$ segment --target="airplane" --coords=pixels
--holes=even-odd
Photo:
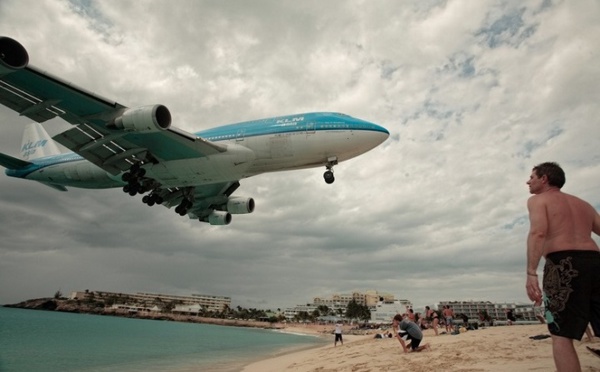
[[[0,103],[34,121],[25,128],[20,159],[0,153],[0,162],[7,176],[37,181],[60,191],[67,191],[67,187],[94,189],[120,188],[131,196],[143,194],[142,201],[149,206],[159,204],[174,209],[179,215],[216,225],[229,225],[233,215],[252,213],[256,207],[253,197],[231,196],[240,186],[239,180],[265,173],[325,166],[324,181],[329,184],[334,183],[333,167],[340,162],[356,157],[378,146],[389,137],[389,131],[382,126],[340,113],[314,112],[237,123],[192,133],[171,126],[171,114],[166,106],[159,104],[130,108],[91,92],[30,65],[28,53],[21,43],[11,38],[0,36]],[[56,117],[63,119],[73,127],[51,138],[40,123]],[[73,152],[60,152],[57,142]]]

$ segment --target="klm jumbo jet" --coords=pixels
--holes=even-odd
[[[381,126],[342,114],[315,112],[232,124],[194,133],[171,127],[171,113],[161,104],[129,108],[81,88],[29,65],[28,53],[20,43],[8,37],[0,37],[0,103],[35,121],[25,128],[20,159],[0,153],[0,165],[5,166],[7,176],[34,180],[64,192],[67,186],[92,189],[119,188],[131,195],[144,194],[142,201],[149,206],[160,204],[169,208],[175,207],[175,213],[215,225],[228,225],[231,221],[231,214],[252,213],[256,204],[251,197],[231,196],[240,185],[239,180],[262,173],[325,166],[324,180],[328,183],[334,182],[333,168],[336,164],[364,153],[384,142],[390,133]],[[59,116],[74,127],[51,138],[39,123]],[[62,153],[54,141],[74,152]]]

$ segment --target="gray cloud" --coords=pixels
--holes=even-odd
[[[532,165],[547,160],[558,160],[568,173],[565,191],[580,195],[599,208],[598,183],[600,148],[598,68],[599,5],[592,1],[573,2],[527,1],[470,2],[450,1],[381,2],[374,6],[359,1],[301,2],[181,1],[174,4],[160,1],[0,1],[0,34],[20,40],[28,49],[32,64],[129,107],[162,102],[172,111],[175,126],[195,131],[226,123],[308,111],[338,111],[381,124],[391,131],[390,139],[375,150],[336,167],[336,183],[326,186],[320,169],[269,174],[243,180],[237,194],[255,197],[258,207],[253,215],[235,216],[232,226],[214,227],[183,218],[163,207],[148,207],[118,190],[77,190],[61,193],[37,183],[0,177],[0,282],[0,304],[84,288],[124,292],[204,293],[231,296],[235,305],[280,308],[336,293],[373,289],[389,292],[422,306],[444,300],[527,301],[524,287],[527,181]],[[17,157],[25,119],[0,106],[0,151]],[[53,135],[70,127],[54,119],[44,126]]]

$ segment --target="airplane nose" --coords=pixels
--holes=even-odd
[[[374,134],[372,139],[378,141],[377,145],[382,143],[389,138],[390,134],[388,130],[382,126],[376,124],[370,123],[372,127],[368,129],[370,129]]]

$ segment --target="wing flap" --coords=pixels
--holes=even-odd
[[[10,108],[29,118],[38,122],[42,122],[58,116],[67,116],[70,123],[81,123],[88,118],[97,115],[113,116],[124,107],[115,102],[76,86],[66,81],[31,66],[1,77],[0,88],[0,102]]]
[[[81,124],[74,127],[53,137],[55,141],[77,153],[89,161],[110,173],[116,175],[130,168],[133,163],[148,160],[143,157],[137,157],[147,150],[123,140],[121,133],[117,134],[85,124]]]
[[[95,126],[82,124],[54,136],[53,139],[111,174],[115,175],[127,170],[136,162],[156,162],[186,159],[198,158],[226,151],[225,147],[205,140],[192,134],[179,130],[171,129],[153,133],[125,132],[115,132]]]

